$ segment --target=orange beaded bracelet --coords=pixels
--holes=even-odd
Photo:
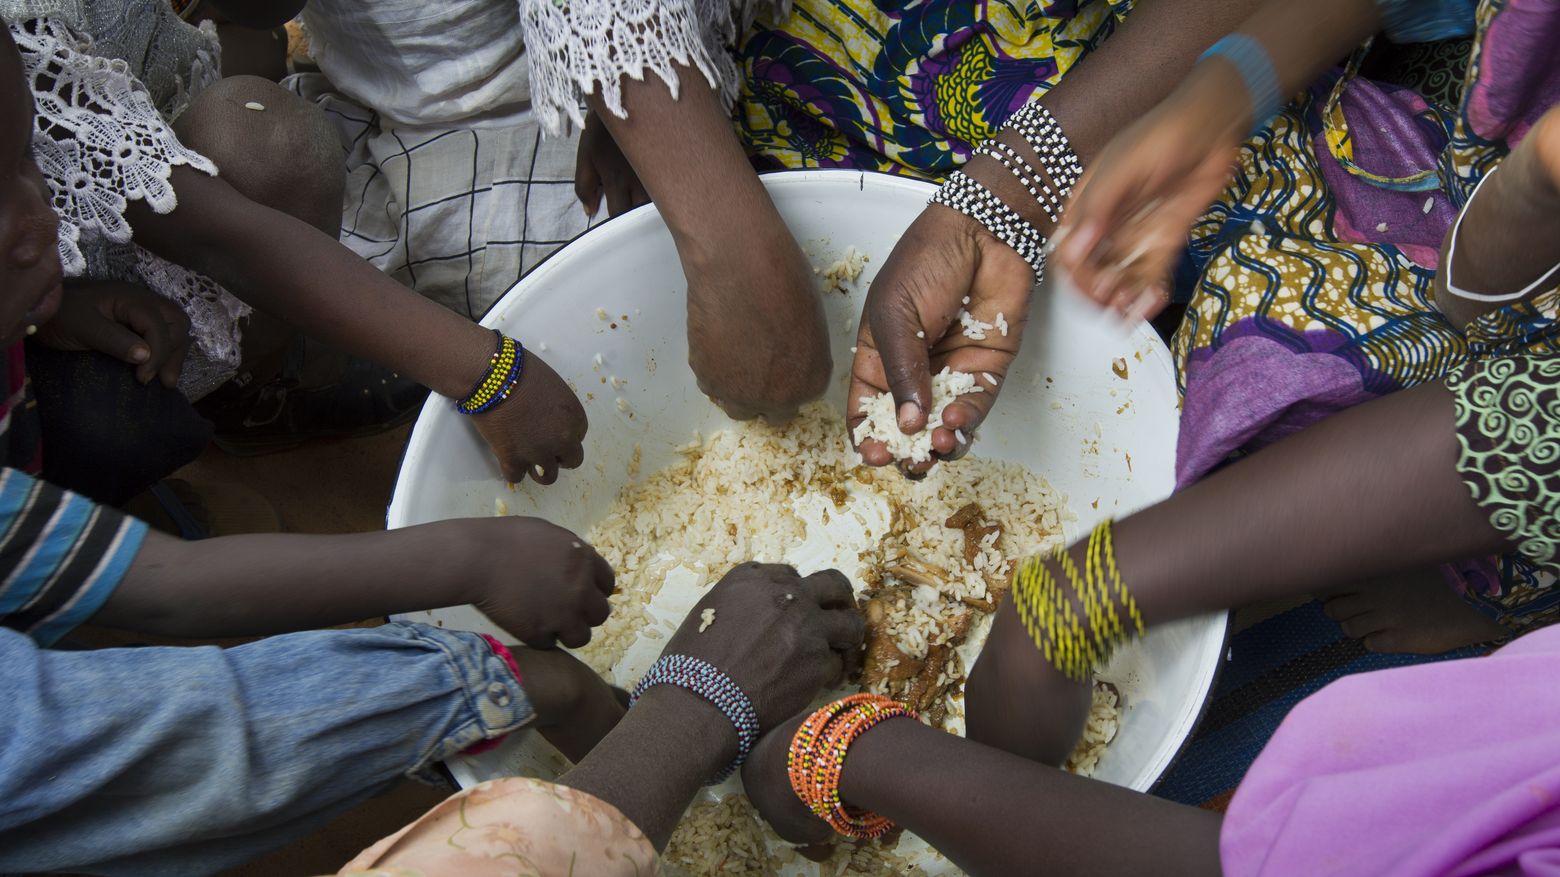
[[[872,812],[846,806],[841,799],[839,789],[845,758],[854,741],[881,721],[897,717],[917,718],[915,713],[904,705],[885,697],[871,694],[857,694],[833,702],[817,710],[805,720],[794,735],[787,759],[788,775],[794,792],[806,807],[842,835],[865,839],[880,837],[894,827],[890,820]]]

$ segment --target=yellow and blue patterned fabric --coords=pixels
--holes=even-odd
[[[872,2],[868,0],[793,0],[792,13],[781,27],[757,27],[748,33],[738,53],[744,80],[737,104],[737,127],[757,165],[768,168],[847,167],[937,179],[956,169],[1022,105],[1053,87],[1070,68],[1107,38],[1131,10],[1131,0],[991,0],[987,2]]]

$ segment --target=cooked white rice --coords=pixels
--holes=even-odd
[[[588,533],[588,539],[618,572],[612,615],[580,655],[608,678],[641,634],[654,640],[663,635],[648,609],[670,573],[694,577],[701,589],[713,584],[730,567],[749,560],[792,563],[805,575],[824,562],[814,547],[820,526],[853,556],[832,561],[861,588],[895,581],[885,569],[910,557],[948,574],[936,587],[897,582],[888,617],[893,643],[908,659],[925,659],[932,648],[958,644],[956,627],[986,613],[977,608],[1006,582],[1013,561],[1059,543],[1065,514],[1063,501],[1045,481],[1022,465],[971,456],[935,467],[923,481],[909,481],[893,470],[866,468],[845,441],[844,423],[832,407],[815,402],[788,426],[773,427],[759,421],[735,425],[683,448],[683,459],[623,488],[608,514]],[[702,801],[685,817],[666,852],[666,864],[694,875],[770,874],[797,855],[763,827],[745,796],[733,793],[720,802]],[[1114,734],[1121,714],[1113,690],[1097,685],[1087,730],[1068,767],[1088,776]],[[913,874],[921,872],[880,844],[843,845],[819,873],[837,875]],[[976,642],[951,655],[942,675],[953,684],[940,705],[948,729],[962,731],[964,660]],[[964,531],[944,525],[950,516],[969,503],[979,503],[986,520],[1003,528],[981,539],[967,561]],[[972,637],[984,635],[984,625],[973,628]]]
[[[960,396],[984,391],[976,382],[974,375],[953,371],[946,367],[932,378],[932,399],[926,427],[918,433],[907,435],[899,427],[897,413],[892,394],[886,393],[864,396],[860,400],[864,418],[855,428],[853,437],[858,444],[868,439],[883,442],[893,459],[917,463],[929,461],[933,452],[932,432],[943,425],[942,414],[947,405]]]

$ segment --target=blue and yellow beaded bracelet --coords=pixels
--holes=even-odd
[[[455,404],[458,412],[469,416],[475,416],[490,410],[509,397],[520,380],[523,366],[524,351],[519,342],[494,330],[498,340],[497,348],[491,356],[488,370],[466,397]]]

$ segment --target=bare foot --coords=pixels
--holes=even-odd
[[[1325,614],[1339,623],[1346,636],[1361,640],[1369,651],[1381,653],[1435,654],[1499,639],[1506,631],[1462,599],[1446,582],[1437,568],[1427,568],[1385,578],[1342,591],[1323,596]]]

